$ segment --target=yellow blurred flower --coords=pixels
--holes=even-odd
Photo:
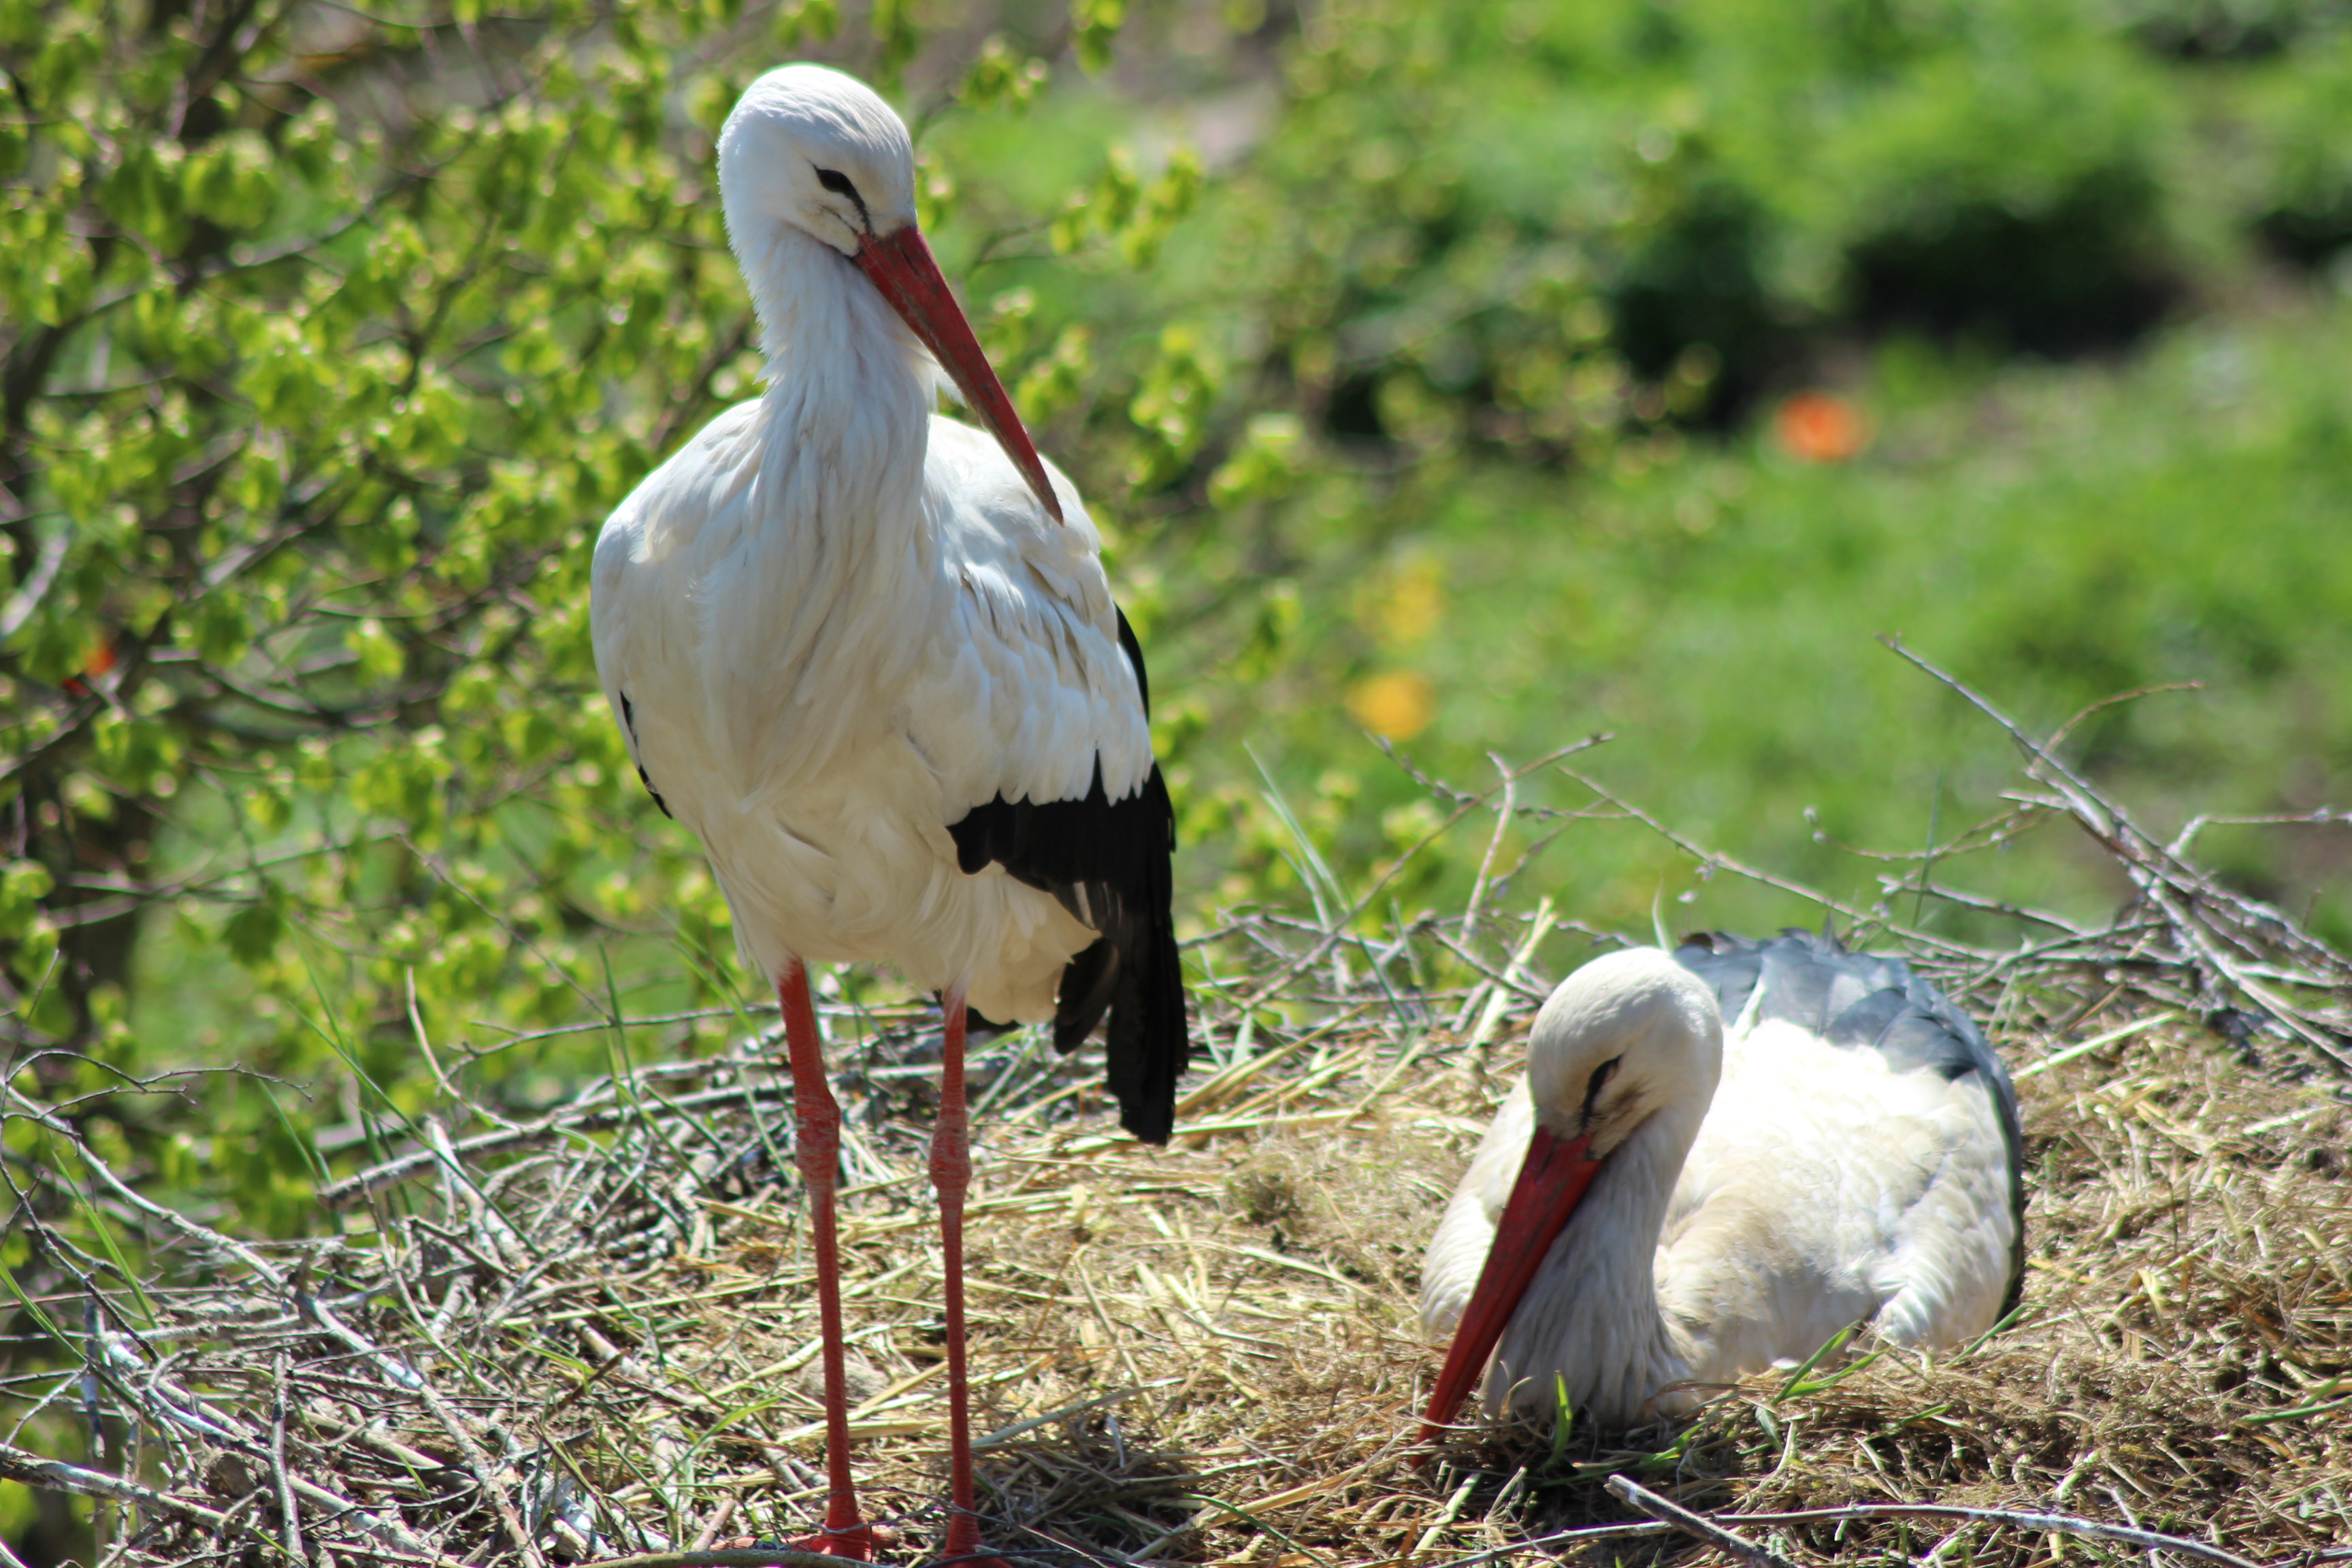
[[[1426,728],[1434,714],[1434,692],[1430,681],[1418,672],[1409,671],[1387,671],[1368,677],[1355,684],[1348,693],[1347,705],[1351,714],[1366,728],[1385,738],[1396,741],[1408,741]]]

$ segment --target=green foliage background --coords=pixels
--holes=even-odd
[[[1869,640],[1896,631],[2044,725],[2128,687],[2197,679],[2208,690],[2102,710],[2076,733],[2092,768],[2160,819],[2342,804],[2352,770],[2352,19],[2330,0],[1520,0],[1467,7],[1384,0],[880,0],[625,4],[394,0],[368,11],[279,0],[0,0],[0,921],[12,1072],[77,1111],[123,1167],[271,1232],[312,1225],[311,1173],[440,1099],[439,1074],[515,1110],[549,1102],[621,1047],[598,1019],[669,1017],[638,1048],[708,1048],[749,991],[696,847],[643,800],[594,686],[586,627],[588,547],[604,515],[695,426],[760,383],[710,178],[710,136],[746,80],[795,55],[842,62],[886,88],[919,130],[926,225],[1027,419],[1092,497],[1152,668],[1194,921],[1222,900],[1294,897],[1311,849],[1357,889],[1436,819],[1423,794],[1368,742],[1359,717],[1402,692],[1414,758],[1465,784],[1592,730],[1622,737],[1590,761],[1616,787],[1724,850],[1872,897],[1874,871],[1829,839],[1909,848],[1992,805],[2010,766],[1999,738]],[[1687,925],[1804,918],[1622,826],[1578,826],[1507,895],[1639,930],[1665,899]],[[2340,834],[2215,837],[2244,881],[2350,938]],[[1874,432],[1851,463],[1801,463],[1771,434],[1781,395],[1834,384]],[[2056,841],[1982,864],[1986,889],[2094,912],[2119,890]],[[1419,857],[1378,921],[1460,898],[1483,844]],[[103,1096],[131,1076],[234,1065],[162,1096]],[[9,1156],[46,1157],[18,1120]]]

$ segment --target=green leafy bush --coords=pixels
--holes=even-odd
[[[520,1103],[547,1097],[606,1047],[562,1037],[510,1051],[503,1042],[618,1005],[723,1008],[731,997],[722,904],[690,842],[650,821],[594,682],[587,630],[588,543],[603,517],[681,437],[760,377],[709,174],[710,134],[748,75],[839,26],[829,7],[630,6],[602,23],[562,0],[487,18],[459,1],[378,15],[300,8],[147,10],[92,0],[0,11],[0,61],[13,108],[0,129],[0,242],[13,260],[0,284],[0,479],[14,592],[5,609],[5,784],[13,830],[0,920],[19,1041],[65,1043],[129,1071],[206,1058],[271,1076],[213,1080],[194,1172],[297,1226],[314,1216],[260,1195],[309,1169],[290,1153],[317,1124],[397,1120],[427,1102],[433,1043]],[[1201,168],[1181,149],[1147,167],[1113,152],[1070,249],[1078,266],[1143,267],[1199,194]],[[1138,448],[1181,465],[1201,443],[1196,385],[1175,336],[1136,390]],[[926,58],[961,79],[966,112],[1019,112],[1046,75],[1026,47],[1001,37]],[[1045,340],[1014,379],[1041,416],[1090,374],[1083,325]],[[879,9],[848,51],[887,80],[922,42],[908,13]],[[935,219],[998,204],[975,168],[962,190],[935,171],[924,189]],[[1118,8],[1094,5],[1084,26],[1097,64],[1119,30]],[[1041,236],[1048,216],[1003,197],[1015,228]]]
[[[2352,121],[2352,24],[2343,26],[2327,43],[2298,50],[2266,84],[2257,116],[2265,163],[2250,208],[2261,236],[2276,254],[2304,268],[2326,265],[2352,247],[2352,149],[2344,130]]]

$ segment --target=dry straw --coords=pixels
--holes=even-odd
[[[1804,1368],[1727,1388],[1693,1420],[1633,1433],[1465,1438],[1417,1469],[1407,1447],[1435,1359],[1411,1317],[1420,1251],[1549,983],[1539,942],[1559,914],[1498,915],[1510,877],[1488,853],[1473,909],[1370,934],[1367,908],[1324,886],[1317,918],[1252,912],[1198,940],[1197,1034],[1206,1046],[1164,1152],[1108,1136],[1095,1066],[1009,1038],[984,1055],[971,1258],[982,1499],[992,1543],[1061,1563],[1209,1561],[1291,1568],[1454,1568],[1520,1557],[1885,1562],[2028,1568],[2146,1558],[2272,1564],[2352,1558],[2352,1110],[2344,1084],[2352,966],[2276,912],[2222,889],[2189,859],[2195,832],[2162,844],[2014,725],[2033,785],[2005,816],[1889,872],[1881,905],[1856,909],[1800,889],[1864,941],[1906,951],[1979,1013],[2021,1073],[2032,1195],[2025,1307],[2003,1331],[1941,1360],[1850,1344]],[[16,1275],[36,1335],[8,1350],[16,1419],[0,1475],[95,1500],[106,1568],[278,1561],[434,1568],[625,1559],[635,1568],[824,1562],[749,1546],[809,1531],[819,1501],[814,1300],[777,1042],[762,1034],[713,1059],[646,1068],[591,1086],[560,1112],[519,1125],[475,1105],[415,1128],[414,1148],[321,1189],[346,1217],[338,1237],[267,1244],[157,1203],[84,1135],[83,1108],[42,1102],[23,1076],[5,1089],[16,1225],[31,1253]],[[828,1012],[850,1111],[842,1237],[863,1483],[911,1563],[939,1534],[943,1414],[936,1218],[922,1171],[936,1025],[915,1009]],[[1923,898],[1984,905],[1935,874],[2052,815],[2078,822],[2139,892],[2107,928],[2015,910],[2032,935],[2013,949],[1979,948],[1895,921]],[[95,1450],[71,1462],[20,1446],[67,1411],[95,1422]],[[1437,787],[1458,820],[1498,806],[1527,822],[1520,768],[1479,795]],[[1716,870],[1788,885],[1658,826]],[[1598,788],[1585,816],[1648,817]],[[96,1254],[68,1234],[125,1237],[137,1245]]]

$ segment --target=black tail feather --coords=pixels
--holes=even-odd
[[[1107,1082],[1119,1102],[1122,1126],[1143,1142],[1165,1144],[1172,1130],[1175,1086],[1191,1055],[1179,951],[1173,925],[1171,855],[1176,844],[1172,804],[1157,763],[1136,795],[1113,803],[1107,796],[1098,756],[1090,788],[1084,799],[1007,802],[1001,794],[949,826],[963,872],[974,875],[994,861],[1024,884],[1049,893],[1100,938],[1069,960],[1061,977],[1054,1027],[1055,1047],[1066,1053],[1078,1047],[1108,1014]],[[1146,717],[1149,713],[1149,686],[1140,648],[1123,613],[1118,613],[1118,641],[1134,671]]]
[[[1143,1142],[1164,1145],[1172,1131],[1175,1087],[1191,1056],[1180,955],[1172,917],[1172,874],[1168,848],[1144,855],[1142,897],[1121,912],[1127,916],[1115,970],[1107,1045],[1108,1085],[1120,1102],[1122,1126]],[[1160,770],[1155,763],[1140,797],[1148,809],[1170,824],[1163,843],[1172,848],[1172,810]]]
[[[1111,937],[1104,936],[1069,960],[1062,974],[1054,1025],[1055,1049],[1066,1055],[1080,1047],[1114,1004],[1121,965],[1119,943]]]
[[[1139,1140],[1163,1144],[1171,1132],[1175,1086],[1191,1053],[1172,909],[1173,813],[1162,774],[1155,764],[1139,792],[1118,803],[1108,800],[1098,768],[1086,798],[1051,802],[991,800],[950,826],[963,870],[974,873],[996,862],[1020,881],[1051,894],[1100,938],[1068,960],[1060,981],[1054,1031],[1056,1048],[1075,1050],[1108,1016],[1107,1082],[1119,1102],[1122,1124]]]

